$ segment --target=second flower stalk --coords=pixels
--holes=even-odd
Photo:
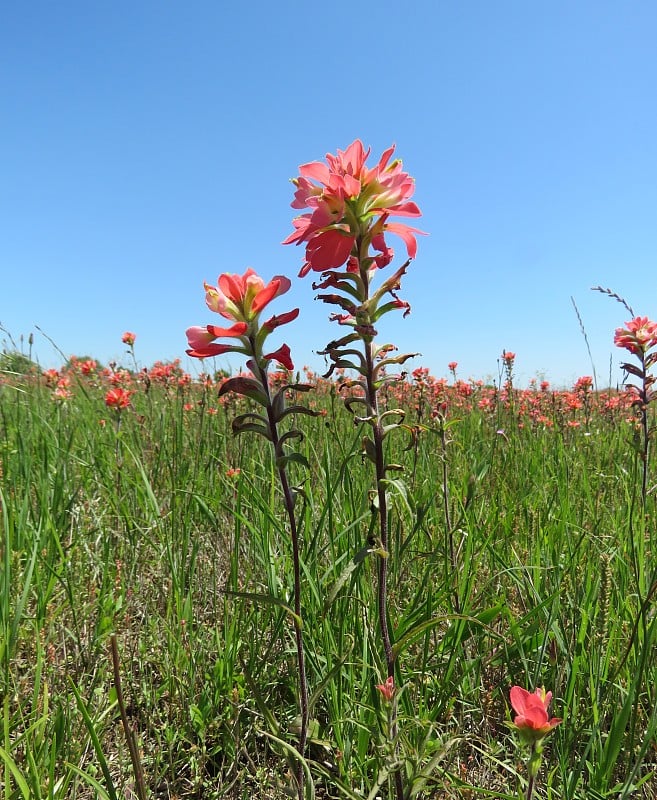
[[[297,797],[303,800],[305,780],[303,761],[306,747],[309,716],[308,685],[306,673],[302,615],[300,539],[295,512],[295,498],[288,478],[287,467],[289,461],[305,462],[303,455],[288,451],[289,442],[302,439],[301,432],[294,429],[280,430],[281,421],[297,413],[315,415],[313,411],[299,405],[287,406],[286,395],[309,390],[308,386],[288,383],[274,390],[270,383],[269,368],[273,360],[290,372],[293,368],[289,347],[285,343],[273,352],[264,353],[264,342],[277,327],[296,319],[299,309],[273,316],[261,324],[259,315],[271,301],[290,290],[290,281],[282,276],[276,276],[267,284],[250,268],[242,275],[224,274],[219,277],[217,286],[205,285],[207,307],[234,323],[227,328],[210,325],[188,328],[187,335],[189,344],[188,355],[201,358],[234,352],[246,355],[250,375],[230,378],[222,384],[220,395],[232,392],[245,396],[256,403],[261,410],[242,413],[232,421],[234,434],[249,432],[261,435],[271,443],[289,525],[294,577],[293,622],[296,648],[299,689],[299,717],[297,750],[299,755],[294,766]],[[216,342],[227,338],[230,342]]]

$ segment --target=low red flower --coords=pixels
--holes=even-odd
[[[390,675],[383,684],[377,684],[376,689],[380,692],[382,696],[387,702],[391,702],[394,696],[396,690],[394,683],[394,678]]]
[[[122,335],[122,342],[127,345],[131,347],[133,346],[136,340],[136,334],[128,331]]]
[[[131,392],[120,387],[116,387],[109,390],[105,397],[105,402],[106,406],[120,410],[129,407],[130,403]]]
[[[370,237],[368,243],[382,255],[371,258],[375,267],[386,266],[394,255],[385,242],[384,235],[388,231],[400,236],[406,245],[408,256],[414,258],[417,248],[415,234],[422,232],[405,224],[387,221],[390,216],[419,217],[421,213],[417,205],[410,200],[415,188],[413,179],[404,171],[400,160],[390,161],[395,146],[385,151],[375,167],[367,168],[366,162],[371,150],[365,150],[360,140],[356,140],[343,152],[338,150],[336,155],[326,154],[326,162],[313,162],[300,166],[300,176],[292,181],[297,189],[292,208],[309,208],[310,212],[297,217],[293,222],[295,231],[284,240],[285,244],[306,242],[306,258],[300,274],[305,276],[310,270],[321,272],[342,267],[353,256],[360,258],[363,254],[354,252],[356,242],[366,236]]]
[[[516,716],[513,721],[513,725],[527,741],[538,741],[548,734],[554,728],[561,723],[562,719],[554,717],[550,718],[548,712],[553,692],[546,692],[544,688],[537,688],[533,694],[520,686],[513,686],[510,691],[511,704]]]
[[[72,398],[72,393],[69,389],[60,386],[54,390],[53,394],[53,398],[57,401],[64,402]]]

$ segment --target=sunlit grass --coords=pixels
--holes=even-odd
[[[1,545],[0,612],[1,779],[10,798],[128,797],[134,789],[134,774],[118,710],[109,649],[110,635],[116,632],[129,721],[137,736],[147,787],[152,797],[279,797],[290,779],[279,740],[293,745],[297,702],[293,628],[286,608],[292,601],[291,554],[273,461],[265,441],[230,433],[235,409],[217,402],[217,387],[154,375],[148,388],[131,375],[132,407],[120,413],[104,407],[107,377],[72,373],[71,398],[58,402],[44,379],[5,375],[0,390]],[[654,491],[641,506],[641,470],[629,408],[591,393],[579,409],[562,393],[516,391],[511,402],[489,387],[406,386],[392,401],[424,426],[416,442],[389,436],[390,460],[404,466],[398,491],[390,491],[390,604],[392,632],[406,684],[398,700],[407,775],[417,774],[418,797],[517,797],[521,764],[509,726],[508,691],[512,684],[552,689],[554,713],[565,718],[547,742],[539,796],[557,798],[656,797],[657,659]],[[385,712],[375,686],[386,674],[376,655],[375,578],[369,472],[361,468],[361,436],[330,384],[321,383],[308,402],[328,414],[304,422],[304,452],[311,469],[291,465],[302,542],[303,612],[313,724],[309,765],[318,797],[368,796],[379,776]],[[444,443],[433,411],[444,394],[447,404]],[[427,781],[420,774],[428,763],[435,768]]]

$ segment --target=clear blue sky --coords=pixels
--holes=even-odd
[[[570,297],[574,296],[587,331],[600,384],[606,384],[611,356],[615,382],[622,354],[613,348],[613,330],[629,317],[619,304],[589,289],[598,283],[624,294],[637,312],[657,318],[657,4],[653,1],[510,2],[426,0],[376,3],[246,2],[140,0],[37,2],[4,4],[0,12],[0,321],[17,339],[40,326],[66,354],[91,354],[104,362],[123,355],[122,331],[137,332],[136,357],[144,364],[184,356],[187,326],[217,321],[204,305],[203,281],[252,266],[265,277],[299,272],[302,249],[280,245],[292,228],[291,183],[298,166],[361,138],[376,158],[392,142],[415,180],[424,236],[401,293],[414,309],[406,320],[391,314],[382,320],[380,339],[423,354],[413,364],[447,376],[447,361],[458,360],[461,378],[496,376],[502,349],[516,352],[519,381],[543,373],[558,386],[593,371]],[[315,352],[338,332],[326,319],[331,309],[313,301],[311,279],[298,280],[274,310],[302,307],[298,321],[277,332],[290,343],[295,364],[322,368]],[[45,367],[62,362],[49,343],[36,332],[34,353]]]

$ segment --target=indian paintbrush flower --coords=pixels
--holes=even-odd
[[[283,276],[276,276],[267,284],[250,268],[242,275],[224,273],[218,277],[217,287],[204,283],[206,294],[206,304],[210,310],[233,322],[228,328],[212,325],[190,327],[186,332],[189,344],[188,355],[198,358],[212,357],[230,352],[235,352],[265,360],[276,360],[289,370],[293,369],[289,348],[285,344],[273,353],[262,354],[262,345],[267,336],[278,327],[295,319],[299,313],[299,309],[273,316],[262,324],[259,319],[262,311],[272,300],[288,291],[291,285],[289,279]],[[232,343],[219,343],[216,339],[233,339]]]
[[[533,694],[520,686],[513,686],[510,692],[511,705],[516,715],[513,721],[513,726],[520,734],[522,739],[528,743],[533,743],[544,738],[548,734],[563,721],[559,718],[550,718],[548,712],[553,692],[546,692],[544,688],[537,688]]]
[[[376,688],[384,699],[385,701],[390,702],[393,700],[396,691],[393,677],[389,676],[383,684],[377,684]]]
[[[417,217],[422,214],[416,204],[410,200],[415,188],[413,179],[403,170],[401,160],[390,161],[395,146],[385,151],[375,167],[367,168],[366,162],[371,150],[365,150],[361,141],[357,139],[344,151],[326,155],[326,162],[312,162],[299,167],[300,174],[293,182],[297,190],[291,207],[299,209],[310,208],[309,212],[292,220],[295,230],[283,243],[306,243],[306,258],[299,275],[303,276],[312,270],[318,272],[340,268],[347,264],[350,271],[357,271],[358,267],[352,260],[360,262],[366,257],[369,268],[380,268],[390,263],[394,254],[385,241],[385,232],[393,232],[404,240],[409,258],[414,258],[417,248],[415,234],[423,232],[405,224],[389,221],[390,216]],[[367,254],[370,246],[379,254],[374,256]]]
[[[261,313],[270,302],[290,289],[290,280],[283,276],[276,276],[267,284],[250,268],[243,275],[221,274],[215,287],[205,284],[207,307],[232,323],[228,328],[211,325],[189,328],[186,333],[190,347],[188,355],[199,358],[230,352],[244,354],[251,376],[240,375],[224,380],[219,390],[219,397],[232,392],[248,397],[257,405],[255,410],[249,410],[233,419],[232,426],[234,434],[258,433],[271,443],[289,522],[294,576],[294,623],[299,681],[298,751],[303,759],[307,742],[309,717],[309,701],[302,630],[301,571],[299,536],[294,509],[295,496],[287,475],[288,462],[309,466],[302,453],[289,452],[290,441],[303,439],[301,431],[287,427],[293,414],[315,415],[314,411],[298,405],[286,406],[286,398],[290,393],[308,391],[310,386],[288,383],[286,373],[280,386],[268,369],[272,360],[288,371],[294,370],[289,345],[283,344],[274,351],[265,353],[263,345],[267,337],[280,326],[297,319],[299,308],[274,316],[263,322],[259,321]],[[302,760],[295,759],[296,794],[299,800],[303,800],[305,775]],[[240,469],[230,469],[226,477],[236,477]],[[284,419],[287,430],[281,431],[278,424]],[[230,341],[222,343],[215,340],[224,338]]]
[[[558,718],[549,716],[549,707],[553,692],[546,692],[543,687],[537,689],[532,693],[519,686],[513,686],[510,691],[510,699],[512,707],[516,715],[512,724],[519,734],[523,742],[529,746],[529,753],[527,761],[527,775],[528,779],[525,798],[531,800],[534,790],[542,759],[542,748],[543,740],[562,720]]]
[[[657,344],[657,323],[653,322],[647,317],[640,317],[640,316],[626,322],[626,328],[617,328],[614,337],[614,344],[619,347],[626,349],[634,355],[640,356],[646,353],[650,349]]]
[[[130,402],[131,392],[120,387],[116,387],[107,391],[105,398],[105,403],[107,407],[114,408],[120,411],[130,406]]]
[[[344,151],[326,155],[326,162],[311,162],[300,167],[292,207],[310,210],[293,221],[295,230],[283,244],[306,243],[305,259],[299,275],[305,277],[310,271],[322,273],[312,288],[326,291],[315,298],[338,308],[329,319],[351,330],[329,344],[320,353],[329,357],[331,364],[325,378],[335,370],[351,370],[359,374],[357,379],[345,378],[340,388],[346,389],[345,404],[357,424],[370,425],[371,433],[363,438],[363,455],[374,464],[377,504],[371,506],[379,521],[378,550],[377,610],[387,673],[392,677],[396,658],[387,617],[387,568],[389,554],[387,472],[401,467],[386,462],[384,440],[393,430],[403,428],[412,433],[403,423],[404,412],[399,409],[384,409],[380,407],[379,390],[402,380],[403,375],[387,373],[389,367],[403,364],[415,354],[391,355],[396,349],[392,344],[376,345],[377,326],[381,317],[389,311],[402,310],[405,316],[410,312],[410,305],[397,296],[405,272],[417,249],[416,234],[421,232],[405,224],[389,221],[392,216],[417,217],[422,214],[411,198],[414,192],[414,181],[402,168],[400,160],[391,161],[394,146],[385,151],[376,165],[369,169],[366,165],[370,150],[365,150],[360,140],[356,140]],[[376,688],[389,703],[388,734],[393,760],[398,761],[398,730],[394,680],[390,677]],[[372,286],[378,270],[389,265],[395,255],[385,239],[388,232],[400,236],[406,247],[408,260],[377,287]],[[402,770],[395,766],[392,776],[397,800],[404,797]]]

